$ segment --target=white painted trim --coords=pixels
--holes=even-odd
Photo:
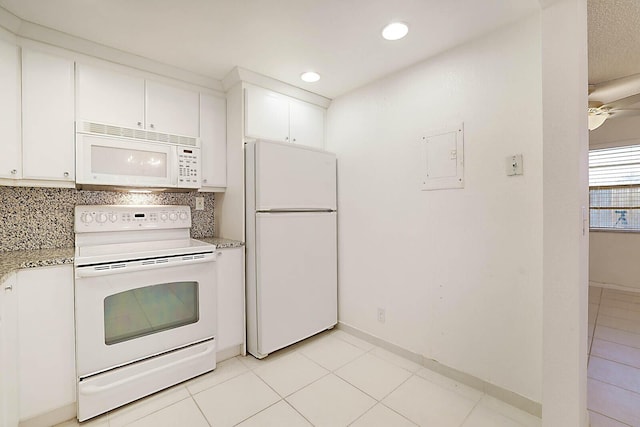
[[[339,321],[337,328],[377,346],[389,351],[399,356],[423,366],[428,369],[485,393],[521,410],[540,418],[542,414],[542,404],[534,401],[509,390],[493,384],[471,375],[442,364],[437,361],[411,351],[354,327]]]
[[[40,415],[19,422],[19,427],[49,427],[66,421],[75,419],[77,410],[75,402],[62,407],[52,410]]]
[[[19,45],[26,45],[32,42],[38,42],[49,46],[53,49],[65,49],[83,57],[74,56],[73,59],[85,59],[90,58],[99,59],[132,68],[159,76],[165,77],[222,93],[224,92],[221,81],[216,79],[156,61],[68,34],[43,26],[23,20],[0,7],[0,26],[17,37]]]
[[[243,344],[234,346],[228,348],[217,352],[216,357],[217,363],[243,354]]]
[[[1,7],[0,8],[0,27],[15,35],[18,31],[22,22],[22,20],[18,17],[7,10]]]
[[[239,82],[245,82],[295,98],[324,108],[328,108],[332,100],[322,96],[288,84],[283,82],[240,67],[235,67],[232,71],[228,73],[222,81],[222,86],[226,92],[232,87]]]

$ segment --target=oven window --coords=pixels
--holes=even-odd
[[[198,283],[193,281],[159,284],[131,290],[109,296],[104,301],[105,344],[110,345],[194,323],[199,320],[198,303]]]

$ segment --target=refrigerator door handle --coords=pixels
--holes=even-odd
[[[335,210],[322,208],[317,209],[313,208],[298,208],[294,209],[270,209],[258,210],[255,212],[262,213],[291,213],[300,212],[304,213],[309,212],[318,212],[323,213],[336,212]]]

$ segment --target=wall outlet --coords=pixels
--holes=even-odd
[[[196,210],[204,210],[204,197],[197,197],[195,198],[196,204]]]
[[[378,308],[377,311],[377,318],[378,322],[383,323],[385,323],[385,309],[383,308]]]

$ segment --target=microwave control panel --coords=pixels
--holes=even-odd
[[[200,188],[200,150],[197,148],[178,148],[178,187],[193,188]]]

